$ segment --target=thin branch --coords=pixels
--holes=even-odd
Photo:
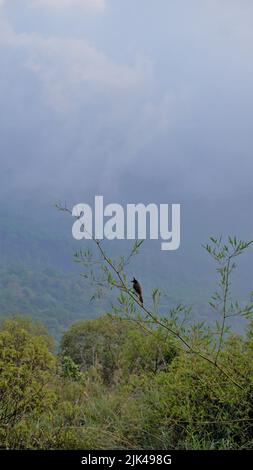
[[[190,352],[198,356],[204,360],[208,362],[218,370],[231,381],[234,385],[243,390],[243,387],[236,381],[231,377],[231,375],[218,365],[216,359],[215,361],[210,358],[199,351],[195,350],[178,332],[169,327],[163,323],[152,314],[145,306],[141,304],[138,298],[136,298],[125,284],[123,279],[120,273],[107,256],[101,246],[100,242],[94,239],[93,239],[98,247],[103,258],[106,261],[118,278],[121,286],[125,291],[144,312],[157,324],[166,329],[174,336],[179,340],[188,348]]]
[[[226,305],[229,286],[228,280],[229,274],[227,269],[226,277],[225,290],[225,296],[223,308],[223,320],[220,340],[217,354],[215,360],[212,359],[201,352],[193,348],[185,338],[177,331],[162,322],[157,318],[146,308],[132,292],[125,283],[120,270],[115,267],[113,263],[108,257],[101,246],[100,240],[95,239],[92,234],[89,234],[91,238],[96,244],[104,261],[108,264],[116,276],[120,284],[115,284],[115,287],[126,292],[126,293],[147,315],[147,316],[153,320],[153,322],[165,329],[172,335],[176,338],[193,354],[201,358],[213,366],[231,382],[237,387],[242,390],[244,389],[229,373],[225,371],[222,367],[218,365],[217,360],[221,350],[223,339],[224,332],[225,328],[226,312]],[[72,212],[65,205],[63,209],[60,205],[55,205],[59,210],[70,213],[72,216]],[[230,268],[230,261],[228,266]],[[234,255],[230,255],[231,258]]]
[[[222,313],[222,320],[221,331],[220,335],[218,348],[215,359],[215,364],[217,364],[218,358],[222,347],[224,334],[227,310],[227,301],[229,290],[229,283],[230,265],[232,254],[228,259],[227,266],[224,268],[226,269],[225,274],[226,272],[225,280],[225,284],[224,295]]]

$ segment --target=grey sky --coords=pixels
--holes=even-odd
[[[0,179],[0,193],[4,199],[52,201],[68,199],[74,202],[90,202],[95,194],[104,194],[108,201],[123,201],[181,202],[185,208],[182,213],[187,233],[192,233],[192,219],[201,233],[213,228],[212,233],[231,231],[252,238],[253,102],[252,84],[253,68],[253,4],[251,0],[76,0],[64,0],[2,0],[0,9],[0,97],[1,103],[0,130],[1,170]]]

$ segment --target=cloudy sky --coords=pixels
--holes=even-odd
[[[0,0],[0,96],[1,104],[0,127],[0,195],[3,201],[12,199],[23,203],[41,201],[69,200],[74,203],[92,201],[95,194],[103,194],[108,202],[180,202],[183,206],[183,227],[187,233],[194,229],[200,232],[199,239],[212,229],[212,233],[228,231],[252,238],[253,110],[252,78],[253,74],[253,0],[77,0]]]

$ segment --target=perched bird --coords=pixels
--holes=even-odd
[[[143,305],[142,289],[140,284],[134,277],[132,281],[131,281],[133,284],[133,288],[139,299],[141,304]]]

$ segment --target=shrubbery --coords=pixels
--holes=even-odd
[[[0,440],[2,448],[28,449],[181,449],[232,449],[253,448],[253,402],[252,398],[253,380],[253,324],[245,337],[234,335],[227,336],[219,359],[222,367],[231,369],[235,377],[243,377],[242,389],[238,388],[217,369],[197,356],[176,348],[173,340],[160,329],[154,329],[152,335],[139,326],[106,315],[96,320],[78,322],[63,335],[60,355],[52,354],[52,344],[42,329],[21,317],[10,319],[3,323],[0,332]],[[78,350],[84,353],[79,355]]]
[[[235,268],[235,259],[252,244],[229,237],[225,245],[221,239],[212,238],[206,249],[216,263],[218,275],[218,286],[209,303],[211,311],[217,320],[210,325],[193,322],[190,309],[182,305],[172,308],[163,316],[159,311],[161,294],[157,288],[152,291],[152,305],[140,302],[131,288],[125,270],[130,260],[139,250],[141,242],[136,241],[128,257],[115,262],[108,257],[99,241],[93,240],[97,249],[97,258],[89,251],[76,253],[75,259],[87,270],[84,275],[95,289],[94,296],[101,298],[103,291],[118,290],[118,296],[111,308],[111,313],[97,319],[77,322],[62,336],[59,354],[53,354],[52,342],[43,328],[21,317],[4,321],[0,330],[0,444],[1,448],[29,449],[250,449],[253,445],[253,310],[252,293],[250,301],[241,305],[232,298],[230,278]],[[248,328],[242,336],[232,333],[229,327],[230,317],[242,317],[248,321]]]

